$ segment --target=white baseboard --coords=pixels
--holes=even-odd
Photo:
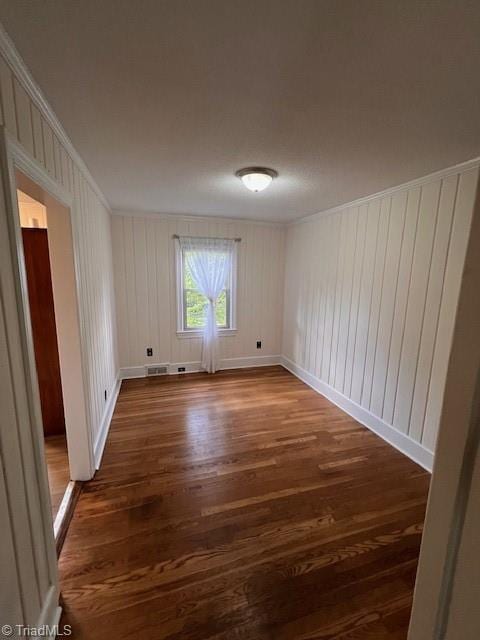
[[[125,380],[146,377],[146,366],[135,366],[133,367],[128,367],[120,368],[119,374],[120,380]],[[167,366],[169,365],[155,363],[151,366]]]
[[[285,356],[260,356],[233,358],[221,360],[220,370],[265,366],[281,365],[309,386],[332,402],[363,425],[368,428],[397,449],[431,473],[433,466],[433,453],[420,444],[390,425],[299,366]],[[178,368],[185,367],[185,373],[201,372],[201,362],[184,362],[182,363],[154,363],[148,366],[166,366],[168,375],[179,375]],[[120,368],[120,379],[141,378],[146,376],[146,366]]]
[[[355,419],[431,473],[433,466],[433,453],[420,444],[376,416],[296,364],[287,357],[282,356],[281,365],[309,386],[332,402]]]
[[[43,637],[55,638],[61,616],[62,610],[58,603],[59,599],[59,595],[57,587],[55,585],[51,585],[48,590],[39,618],[35,628],[43,632]]]
[[[154,363],[141,366],[120,368],[120,380],[135,378],[139,378],[146,377],[146,366],[166,366],[168,375],[176,375],[184,373],[191,373],[203,371],[200,362],[196,361],[194,362],[168,363]],[[280,355],[271,355],[267,356],[257,356],[233,358],[221,359],[219,369],[220,370],[279,365],[282,359]],[[179,372],[177,368],[185,368],[185,372]]]
[[[56,540],[70,503],[72,499],[73,493],[75,486],[75,481],[70,480],[67,486],[54,520],[53,528],[54,532],[54,536],[55,540]]]
[[[256,356],[232,358],[221,360],[220,369],[232,369],[256,367],[268,366],[272,366],[281,364],[281,355],[271,355],[269,356]]]
[[[99,470],[104,449],[110,426],[111,421],[118,396],[120,388],[121,380],[120,374],[118,374],[117,379],[106,405],[101,424],[98,436],[97,436],[94,447],[94,454],[95,468]]]

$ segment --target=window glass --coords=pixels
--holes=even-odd
[[[184,329],[202,329],[205,325],[205,320],[207,305],[207,298],[197,290],[185,257],[183,255],[183,297],[184,319]],[[230,293],[228,288],[224,288],[217,300],[216,309],[216,314],[217,326],[221,328],[229,328],[229,315]]]

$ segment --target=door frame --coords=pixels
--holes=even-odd
[[[33,358],[33,347],[28,318],[25,313],[18,248],[19,220],[14,220],[17,213],[16,191],[12,190],[15,174],[14,158],[19,156],[3,126],[0,130],[1,191],[0,196],[0,309],[1,315],[0,338],[2,342],[2,387],[0,397],[5,395],[5,422],[0,431],[0,454],[4,477],[8,510],[6,517],[10,522],[13,537],[21,612],[15,621],[39,626],[58,621],[60,614],[57,563],[46,466],[43,448],[43,433],[39,395]]]
[[[11,201],[9,209],[11,248],[16,260],[19,290],[21,302],[18,308],[23,311],[25,353],[28,363],[29,378],[32,388],[37,389],[38,385],[32,335],[31,330],[28,291],[25,268],[23,244],[19,219],[19,210],[16,191],[17,190],[16,171],[18,170],[66,209],[70,218],[77,306],[75,314],[78,321],[80,337],[81,392],[85,403],[85,422],[83,432],[70,429],[66,419],[66,429],[69,448],[69,462],[72,480],[87,480],[92,478],[95,472],[94,447],[92,432],[88,419],[88,387],[85,383],[86,378],[83,331],[78,303],[80,288],[78,253],[72,216],[74,199],[72,195],[58,183],[26,153],[22,146],[4,130],[3,137],[7,163],[10,193],[8,197]],[[43,447],[43,429],[40,421],[40,434],[42,463],[45,463]]]
[[[84,468],[76,471],[83,477],[73,479],[85,480],[93,477],[95,470],[92,435],[88,419],[88,401],[86,380],[83,329],[78,306],[79,286],[78,249],[72,217],[73,196],[57,183],[26,152],[2,126],[0,130],[0,156],[2,169],[3,198],[5,207],[3,224],[6,228],[5,250],[0,257],[0,266],[5,279],[0,291],[3,308],[7,343],[17,415],[15,435],[19,459],[4,450],[2,459],[7,485],[7,493],[24,493],[29,511],[18,512],[12,507],[10,517],[15,530],[23,534],[16,554],[22,593],[29,592],[35,575],[37,582],[47,580],[48,591],[40,619],[36,624],[49,624],[61,614],[58,606],[59,590],[54,530],[44,446],[43,427],[31,325],[23,246],[18,205],[16,172],[19,171],[66,209],[70,218],[77,308],[76,313],[79,325],[81,381],[85,406],[85,422],[81,430],[77,429],[72,438],[67,434],[70,446],[69,459],[78,451]],[[33,562],[33,570],[22,567]],[[25,616],[30,617],[27,604]],[[28,553],[34,554],[27,562]]]
[[[77,445],[82,448],[82,468],[77,470],[78,480],[89,480],[95,473],[94,448],[88,408],[89,397],[85,364],[85,330],[79,308],[80,285],[78,257],[79,253],[78,239],[73,218],[74,196],[55,181],[24,149],[8,132],[4,125],[0,125],[0,313],[0,346],[4,347],[0,372],[6,385],[0,391],[0,397],[5,400],[5,419],[0,430],[0,480],[3,475],[8,511],[5,516],[15,539],[15,563],[17,568],[20,609],[12,620],[32,625],[40,626],[57,624],[60,618],[58,568],[47,471],[44,448],[43,426],[31,327],[27,285],[18,205],[16,172],[19,171],[67,211],[70,219],[76,302],[76,315],[78,322],[80,371],[85,419],[70,442],[69,460]]]

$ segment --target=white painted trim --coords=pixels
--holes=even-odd
[[[58,628],[61,616],[62,609],[58,604],[58,593],[56,587],[52,586],[49,589],[45,598],[45,602],[36,625],[36,629],[40,629],[47,628],[55,631],[47,637],[55,638],[56,634],[55,632]]]
[[[14,157],[15,167],[46,191],[67,208],[71,209],[73,205],[73,195],[69,192],[48,174],[43,166],[27,152],[24,148],[12,135],[5,131],[8,147]]]
[[[140,366],[128,367],[120,368],[119,375],[120,380],[139,378],[146,377],[146,373],[147,365],[145,366]],[[165,366],[169,366],[164,364],[158,364],[154,363],[148,366],[154,367]]]
[[[309,386],[332,402],[341,409],[428,471],[432,471],[433,461],[433,454],[421,445],[411,439],[331,387],[303,369],[284,356],[273,356],[246,357],[223,359],[220,365],[220,370],[267,366],[281,365]],[[169,363],[153,364],[147,366],[167,366],[167,375],[180,375],[177,367],[185,367],[185,373],[192,373],[202,371],[200,362],[185,362],[181,363]],[[146,366],[120,368],[120,380],[146,377]]]
[[[115,209],[111,211],[112,216],[118,216],[140,218],[149,218],[157,220],[162,220],[170,222],[179,220],[185,222],[217,222],[221,221],[234,224],[237,223],[259,226],[279,228],[283,228],[289,223],[278,221],[266,221],[255,219],[232,217],[195,214],[179,214],[161,212],[143,211],[134,211]]]
[[[25,63],[16,48],[13,42],[1,23],[0,24],[0,54],[4,57],[17,79],[26,91],[52,129],[59,140],[82,173],[105,207],[109,210],[110,206],[105,196],[89,171],[84,161],[76,150],[42,91],[33,78]]]
[[[203,330],[186,329],[184,326],[184,296],[183,285],[184,279],[183,262],[183,254],[179,239],[178,237],[174,239],[175,255],[175,271],[176,293],[177,325],[176,336],[181,339],[186,338],[203,338]],[[219,337],[224,337],[236,335],[237,327],[236,318],[237,298],[238,258],[238,247],[239,243],[235,242],[233,247],[231,268],[230,273],[230,295],[229,299],[230,307],[228,315],[230,319],[230,326],[227,328],[217,328]]]
[[[320,211],[316,213],[287,222],[285,226],[290,227],[299,224],[313,221],[321,217],[343,211],[350,208],[360,206],[378,198],[383,198],[391,195],[397,192],[410,189],[463,172],[480,167],[480,156],[472,159],[409,181],[363,197]]]
[[[94,446],[94,453],[95,469],[98,470],[100,466],[113,414],[120,389],[121,383],[120,374],[117,374],[116,382],[111,392],[105,408],[100,427]]]
[[[203,339],[203,330],[185,330],[183,331],[177,331],[176,334],[177,338],[182,339]],[[236,337],[238,330],[233,328],[231,329],[218,329],[218,335],[220,338],[227,337]]]
[[[237,321],[237,316],[238,300],[237,296],[238,288],[238,274],[239,254],[240,242],[234,242],[230,275],[230,325],[228,329],[219,329],[219,335],[229,336],[228,335],[227,331],[234,332],[238,329]]]
[[[58,606],[58,572],[51,513],[51,503],[44,452],[44,441],[41,412],[28,306],[26,302],[27,290],[24,270],[22,266],[23,250],[15,185],[15,152],[3,125],[0,129],[0,157],[3,173],[4,205],[0,204],[0,215],[3,227],[2,231],[8,239],[3,245],[7,250],[0,252],[0,270],[5,276],[6,288],[2,276],[0,284],[2,303],[9,306],[3,307],[5,330],[9,340],[8,349],[9,358],[15,357],[15,369],[10,366],[10,381],[15,397],[15,411],[20,412],[17,416],[18,440],[21,464],[28,460],[30,466],[18,469],[24,482],[27,523],[16,508],[10,515],[16,529],[15,543],[18,553],[23,554],[25,550],[23,543],[25,536],[29,536],[34,562],[42,555],[46,560],[49,584],[42,611],[48,622],[51,618],[51,608]],[[22,554],[15,558],[19,567],[18,576],[22,598],[26,598],[27,575],[22,565]],[[6,471],[15,462],[6,457],[4,461]],[[7,480],[6,486],[7,494],[13,489]],[[22,422],[18,424],[18,415],[24,415]],[[17,535],[20,528],[23,535]]]
[[[198,360],[193,362],[169,363],[154,363],[142,366],[121,368],[119,376],[121,380],[146,377],[146,371],[147,367],[167,367],[167,375],[180,375],[187,373],[202,372],[201,364]],[[282,363],[282,357],[278,355],[272,355],[268,356],[257,356],[221,359],[219,370],[235,369],[278,365]],[[185,367],[185,372],[178,372],[178,367]]]
[[[268,355],[266,356],[259,356],[241,357],[224,359],[220,361],[220,369],[229,369],[248,368],[255,367],[272,366],[281,364],[281,355]]]
[[[434,454],[424,447],[368,411],[333,388],[291,361],[287,356],[282,356],[281,361],[282,366],[310,387],[325,397],[360,423],[378,435],[387,442],[425,469],[432,472]]]
[[[185,373],[193,373],[202,372],[201,362],[197,361],[193,361],[193,362],[173,363],[166,364],[167,368],[168,375],[181,375]],[[179,367],[185,369],[185,371],[179,372],[178,369]]]
[[[175,284],[176,306],[176,317],[177,335],[185,332],[183,324],[183,258],[179,239],[175,237],[174,242],[175,270]]]
[[[53,527],[55,540],[56,540],[62,523],[69,505],[73,492],[75,485],[75,481],[70,480],[67,485],[66,489],[55,517]]]
[[[18,170],[31,180],[48,195],[68,209],[72,233],[74,271],[76,286],[76,312],[80,333],[80,365],[82,370],[83,392],[88,399],[88,387],[85,383],[87,373],[85,368],[86,356],[86,349],[84,337],[85,330],[82,324],[82,317],[78,306],[81,292],[78,259],[78,240],[74,231],[73,216],[73,196],[54,180],[49,175],[43,166],[30,156],[18,142],[2,126],[2,131],[4,138],[9,161],[10,184],[16,240],[16,253],[18,262],[20,279],[20,286],[24,303],[24,312],[29,318],[28,294],[23,265],[23,245],[19,223],[15,171]],[[73,479],[80,480],[90,479],[94,475],[92,427],[89,422],[89,413],[85,405],[88,445],[88,469],[82,464],[76,475],[72,463],[73,458],[69,456],[70,468]],[[32,342],[31,347],[31,367],[36,370]],[[27,338],[30,344],[32,340],[30,333],[30,325],[27,321]],[[68,421],[67,423],[67,439],[71,438]],[[69,447],[78,451],[80,444],[76,442],[74,447]],[[41,438],[43,438],[43,430],[41,430]],[[78,456],[75,459],[78,464]]]

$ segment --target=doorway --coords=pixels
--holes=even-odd
[[[78,308],[77,304],[73,240],[69,209],[17,169],[15,176],[19,223],[25,273],[25,305],[28,309],[27,317],[29,321],[40,403],[43,433],[43,449],[47,470],[53,528],[58,550],[65,535],[80,488],[77,455],[75,440],[79,427],[86,423],[82,378]]]

